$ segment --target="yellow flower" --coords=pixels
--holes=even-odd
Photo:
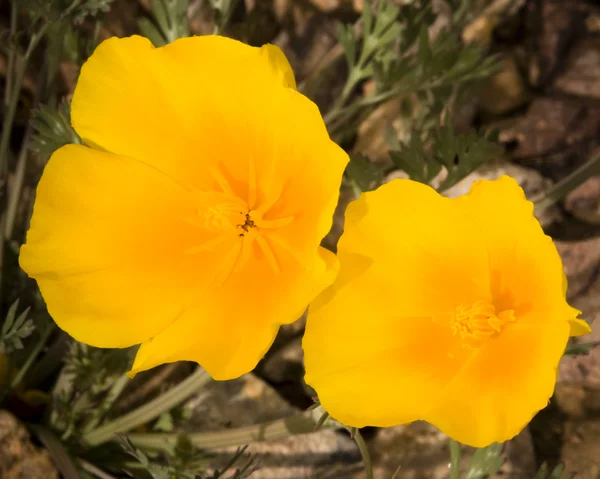
[[[141,343],[132,372],[179,360],[197,361],[216,379],[234,378],[251,370],[268,349],[280,325],[296,320],[311,300],[334,279],[338,267],[335,256],[318,245],[330,227],[347,155],[330,140],[317,106],[296,91],[293,73],[282,52],[271,44],[257,49],[227,38],[215,36],[185,38],[155,49],[148,40],[137,36],[123,39],[111,38],[100,45],[82,69],[72,101],[72,124],[88,146],[66,145],[52,156],[39,183],[31,226],[20,256],[21,267],[37,281],[50,313],[59,326],[79,341],[98,347],[126,347]]]
[[[570,335],[585,335],[591,329],[566,302],[562,263],[550,238],[544,234],[522,190],[512,178],[503,177],[496,181],[478,181],[467,195],[453,200],[443,197],[429,187],[409,180],[396,180],[362,196],[347,209],[345,231],[337,248],[341,267],[337,280],[310,307],[304,343],[307,382],[316,389],[323,407],[336,419],[349,426],[390,426],[425,419],[459,442],[478,447],[513,438],[548,401],[555,385],[558,364]]]

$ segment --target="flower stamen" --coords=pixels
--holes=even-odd
[[[250,212],[248,212],[249,213],[246,213],[244,219],[245,217],[244,223],[240,224],[237,225],[238,230],[242,230],[239,234],[240,237],[244,237],[249,231],[257,226],[253,218],[252,217]],[[244,213],[239,213],[242,214]]]
[[[500,313],[496,314],[494,306],[486,301],[480,300],[470,305],[461,305],[457,306],[455,312],[450,321],[450,326],[452,333],[463,341],[463,345],[474,347],[480,346],[484,341],[496,334],[500,333],[508,323],[517,321],[513,310],[507,310]]]

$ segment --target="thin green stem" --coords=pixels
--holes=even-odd
[[[591,177],[596,175],[600,175],[600,153],[590,159],[566,177],[555,184],[546,192],[542,198],[534,202],[536,214],[539,214],[568,195],[572,191]]]
[[[450,467],[450,479],[460,479],[460,463],[461,453],[460,444],[454,440],[450,438],[450,454],[451,458]]]
[[[126,432],[136,427],[146,423],[180,404],[205,385],[211,380],[210,376],[199,367],[193,374],[176,386],[160,396],[133,411],[107,423],[102,426],[83,435],[83,441],[92,446],[98,445],[108,441],[112,440],[116,432]]]
[[[107,473],[90,463],[82,459],[78,459],[77,461],[82,469],[95,477],[99,479],[116,479],[115,477]]]
[[[15,80],[7,106],[6,113],[3,124],[2,133],[0,141],[0,178],[6,182],[6,177],[8,165],[8,148],[20,92],[24,81],[28,63],[33,52],[46,31],[48,24],[46,24],[37,32],[32,35],[28,46],[15,77]]]
[[[358,447],[360,452],[363,459],[364,464],[366,473],[366,479],[373,479],[373,472],[372,463],[368,447],[358,429],[354,429],[354,439]]]
[[[26,361],[20,369],[16,375],[11,383],[11,388],[14,389],[21,383],[24,378],[26,374],[45,345],[49,337],[55,328],[55,323],[51,321],[46,327],[42,333],[35,346],[31,351]]]
[[[8,97],[0,141],[0,180],[6,182],[6,177],[8,166],[8,149],[20,93],[26,73],[28,64],[34,51],[42,39],[53,22],[47,21],[35,32],[31,36],[27,48],[18,68],[11,88]],[[57,20],[60,21],[69,15],[79,4],[81,0],[73,0],[69,7],[65,10]],[[16,2],[13,2],[14,9]]]
[[[216,449],[228,447],[242,446],[250,443],[284,439],[296,435],[313,433],[316,422],[311,414],[301,414],[262,424],[220,431],[189,434],[188,439],[197,447],[203,449]],[[169,451],[176,445],[179,435],[175,433],[159,434],[154,434],[129,434],[128,438],[134,445],[142,449]],[[322,427],[333,427],[325,423]]]
[[[103,416],[106,414],[128,384],[130,380],[128,376],[124,374],[115,381],[104,399],[100,405],[94,412],[91,419],[88,424],[85,425],[84,432],[93,431],[100,422]]]

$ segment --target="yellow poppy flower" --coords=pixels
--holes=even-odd
[[[503,177],[495,181],[478,181],[467,195],[454,200],[443,197],[428,186],[407,180],[395,180],[349,204],[344,232],[337,249],[341,267],[337,280],[311,305],[303,345],[305,351],[306,381],[315,389],[324,408],[336,419],[349,426],[390,426],[425,419],[459,442],[478,447],[513,438],[548,401],[555,385],[558,364],[570,335],[585,335],[591,329],[566,302],[562,263],[550,238],[544,234],[523,192],[514,179]]]
[[[334,279],[338,267],[335,256],[318,245],[330,228],[347,155],[330,140],[317,106],[295,90],[294,74],[282,52],[271,44],[258,49],[224,37],[211,36],[184,38],[157,49],[146,39],[136,36],[123,39],[111,38],[100,45],[82,69],[72,100],[72,124],[88,146],[68,145],[58,150],[50,159],[39,184],[30,229],[20,255],[20,266],[38,282],[49,312],[61,328],[78,340],[97,347],[126,347],[141,343],[133,368],[134,373],[169,361],[188,360],[199,362],[215,379],[230,379],[250,371],[268,349],[280,325],[296,321],[310,301]]]

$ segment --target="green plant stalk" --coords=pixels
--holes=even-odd
[[[354,439],[358,447],[360,452],[363,459],[364,464],[366,473],[366,479],[373,479],[373,474],[372,463],[368,448],[359,430],[355,428],[354,433]]]
[[[115,401],[120,395],[130,381],[129,377],[124,374],[116,380],[112,386],[93,417],[88,424],[85,425],[84,433],[94,430],[101,420],[102,416],[108,412]]]
[[[61,475],[65,479],[80,479],[78,472],[68,452],[65,447],[53,432],[38,424],[28,424],[29,428],[36,434],[38,438],[48,451]]]
[[[450,454],[451,458],[450,467],[450,479],[460,479],[460,463],[461,453],[460,444],[454,440],[450,438]]]
[[[19,96],[24,80],[28,63],[34,50],[47,30],[48,24],[45,24],[39,31],[34,33],[31,38],[28,46],[15,77],[15,80],[7,107],[2,130],[2,135],[0,141],[0,176],[5,182],[8,166],[8,148],[17,107]]]
[[[79,465],[82,469],[95,477],[99,479],[116,479],[115,477],[107,473],[90,463],[82,459],[78,459],[77,461]]]
[[[543,197],[535,201],[535,213],[539,214],[568,195],[572,191],[591,177],[596,175],[600,175],[600,154],[597,154],[566,177],[555,184],[545,193]]]
[[[133,411],[103,425],[96,429],[84,434],[82,440],[90,446],[95,446],[114,439],[115,432],[126,432],[132,429],[148,422],[180,404],[195,392],[211,381],[210,376],[203,369],[198,368],[195,372],[179,384],[165,393]]]
[[[0,141],[0,180],[6,181],[6,176],[8,169],[8,149],[17,106],[20,92],[24,81],[28,64],[34,51],[37,47],[51,25],[51,22],[46,22],[35,32],[31,36],[29,43],[18,68],[12,85],[8,94],[9,99],[6,103],[6,108]],[[74,0],[64,11],[57,21],[60,21],[69,15],[79,4],[80,0]],[[13,11],[16,6],[16,0],[12,6]]]
[[[316,423],[315,419],[309,414],[301,414],[262,424],[214,432],[194,433],[187,436],[190,441],[197,447],[203,449],[215,449],[240,446],[255,442],[267,441],[284,439],[296,435],[313,433]],[[148,434],[129,434],[128,438],[135,446],[144,449],[163,451],[171,451],[175,446],[179,437],[177,433],[153,433]],[[322,428],[333,427],[326,423]]]
[[[15,389],[22,381],[30,368],[46,343],[49,337],[55,328],[55,323],[51,322],[44,330],[35,346],[29,354],[26,361],[23,365],[19,370],[17,374],[13,379],[11,383],[11,389]]]

